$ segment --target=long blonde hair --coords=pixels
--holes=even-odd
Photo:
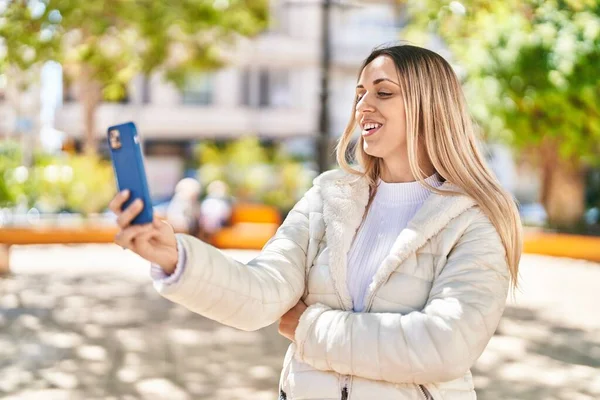
[[[420,167],[418,150],[425,146],[425,151],[437,173],[444,180],[456,185],[473,198],[494,225],[504,245],[513,288],[517,288],[519,263],[522,250],[522,227],[516,203],[512,195],[503,189],[487,164],[479,149],[474,124],[468,112],[460,82],[448,62],[438,54],[426,49],[410,45],[398,45],[374,50],[364,61],[360,71],[378,56],[388,56],[395,62],[406,113],[406,128],[409,165],[413,176],[423,185],[434,192],[445,195],[454,195],[458,193],[434,188],[424,181],[427,176]],[[354,147],[354,157],[363,171],[355,170],[347,160],[348,149],[356,128],[355,110],[354,104],[351,118],[336,148],[337,161],[340,167],[349,173],[366,178],[370,186],[369,208],[377,189],[377,183],[380,176],[382,159],[368,155],[364,150],[362,135]]]

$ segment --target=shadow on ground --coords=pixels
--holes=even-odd
[[[243,332],[215,323],[161,298],[147,281],[138,281],[112,275],[69,277],[44,275],[10,276],[0,280],[0,396],[6,399],[167,399],[171,400],[186,399],[275,399],[280,368],[288,341],[277,334],[276,325],[254,332]],[[600,399],[600,334],[553,325],[543,320],[532,310],[509,307],[496,335],[474,370],[480,399]]]
[[[473,370],[480,400],[504,399],[549,400],[600,399],[600,332],[587,331],[554,324],[545,320],[534,310],[512,306],[507,308],[495,336]]]
[[[148,282],[135,282],[112,276],[90,276],[70,278],[53,278],[47,275],[11,276],[0,281],[0,395],[13,395],[17,398],[56,399],[68,398],[95,399],[161,399],[273,399],[277,390],[277,381],[288,340],[278,335],[275,326],[255,332],[244,332],[215,323],[161,298]]]

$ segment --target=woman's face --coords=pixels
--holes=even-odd
[[[361,134],[364,140],[363,145],[364,151],[371,156],[385,159],[406,155],[406,125],[404,105],[399,86],[397,69],[392,59],[386,56],[379,56],[367,65],[361,73],[356,91],[356,109],[355,118],[361,129]]]

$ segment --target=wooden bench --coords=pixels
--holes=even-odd
[[[588,260],[589,261],[600,262],[600,237],[596,236],[588,236],[547,232],[531,230],[525,230],[523,252],[528,253]]]
[[[103,243],[113,243],[118,230],[116,226],[106,221],[100,222],[92,221],[62,226],[58,223],[47,221],[43,224],[20,226],[0,227],[0,275],[10,273],[10,247],[14,245],[72,244]],[[267,205],[242,203],[234,206],[231,218],[231,226],[224,228],[206,241],[219,248],[254,249],[261,249],[264,245],[275,233],[281,222],[281,216],[276,208]]]
[[[213,236],[210,241],[216,247],[225,249],[227,248],[260,250],[269,239],[274,235],[281,224],[282,220],[281,215],[275,207],[260,204],[244,203],[240,203],[233,207],[231,218],[231,225],[222,229]]]
[[[52,244],[113,243],[114,237],[118,231],[116,227],[108,224],[81,224],[83,225],[65,227],[57,226],[0,227],[0,275],[10,272],[9,258],[10,254],[10,247],[14,245]],[[242,204],[235,207],[232,214],[232,226],[220,230],[211,240],[212,244],[220,248],[255,249],[261,249],[264,245],[275,233],[281,222],[281,217],[275,208],[261,205]],[[583,259],[600,262],[600,237],[559,234],[531,231],[526,231],[524,243],[524,252]]]
[[[14,245],[69,244],[102,243],[113,243],[114,237],[118,231],[116,227],[109,225],[95,225],[83,224],[76,226],[48,226],[40,227],[36,226],[16,227],[0,227],[0,275],[5,274],[10,272],[9,258],[10,256],[10,247]]]

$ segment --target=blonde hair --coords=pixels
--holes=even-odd
[[[518,268],[522,250],[522,227],[516,203],[512,195],[502,188],[500,183],[487,165],[479,149],[474,125],[468,112],[460,82],[448,62],[438,54],[426,49],[410,45],[398,45],[374,50],[364,61],[360,71],[378,56],[388,56],[395,62],[406,113],[406,128],[409,165],[413,176],[423,185],[433,192],[445,195],[458,195],[453,191],[436,189],[424,181],[427,176],[420,167],[418,150],[425,151],[438,175],[444,180],[454,184],[472,197],[494,225],[503,243],[514,290],[518,282]],[[336,147],[337,162],[342,169],[351,174],[367,178],[370,189],[368,209],[377,190],[377,183],[380,176],[382,159],[371,156],[364,151],[362,135],[354,147],[354,157],[363,171],[355,170],[347,160],[347,154],[356,126],[355,114],[356,108],[355,104],[348,124]]]

